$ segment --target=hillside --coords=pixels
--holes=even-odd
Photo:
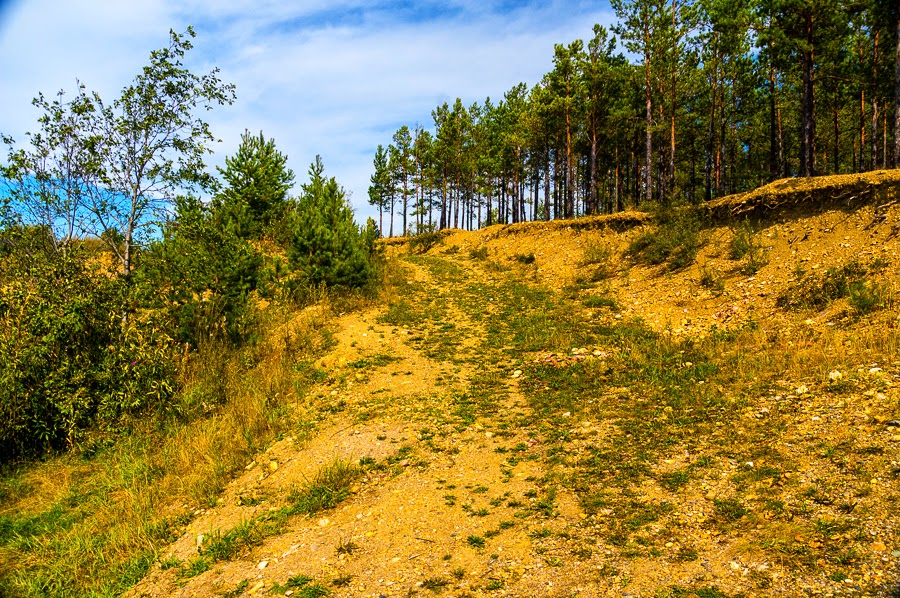
[[[661,220],[639,213],[441,233],[426,240],[385,242],[390,270],[382,301],[342,312],[308,370],[310,383],[277,408],[296,423],[256,454],[209,504],[173,504],[178,520],[173,539],[129,596],[520,596],[895,596],[900,589],[900,548],[897,509],[900,499],[900,314],[896,306],[900,261],[900,207],[894,202],[895,173],[883,173],[886,186],[863,180],[821,180],[804,189],[782,183],[749,195],[724,198],[702,213]],[[278,331],[279,362],[300,369],[289,339],[318,315],[308,309]],[[22,487],[37,488],[6,504],[9,512],[39,508],[41,487],[23,478]]]

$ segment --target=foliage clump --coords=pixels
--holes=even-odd
[[[422,254],[426,253],[432,248],[441,243],[442,237],[439,233],[433,230],[425,230],[411,237],[408,243],[409,252],[413,254]]]
[[[654,229],[646,231],[631,242],[628,251],[638,263],[653,265],[664,265],[671,270],[683,269],[693,263],[702,244],[701,232],[704,224],[700,214],[697,210],[689,208],[663,210],[657,215],[659,225]]]
[[[44,456],[48,451],[67,449],[77,444],[88,427],[99,421],[109,426],[123,416],[164,402],[173,392],[171,381],[174,370],[172,342],[153,313],[122,320],[122,306],[128,290],[122,278],[98,276],[87,251],[74,246],[63,252],[52,251],[48,230],[37,227],[10,227],[0,231],[0,360],[0,461]]]
[[[143,266],[135,273],[146,304],[168,315],[173,335],[179,340],[194,345],[206,338],[224,336],[236,342],[246,335],[249,323],[247,305],[250,293],[256,289],[262,265],[262,256],[240,236],[239,223],[231,220],[229,213],[209,207],[196,198],[183,197],[176,200],[176,218],[165,225],[163,240],[151,244],[143,259]]]
[[[819,275],[798,270],[796,283],[786,289],[777,297],[776,304],[780,307],[788,309],[803,309],[822,310],[838,299],[847,298],[851,306],[859,313],[866,313],[882,307],[887,303],[889,296],[887,287],[869,279],[869,275],[880,268],[879,264],[874,262],[868,265],[862,263],[857,260],[853,260],[843,265],[829,268],[823,273]]]

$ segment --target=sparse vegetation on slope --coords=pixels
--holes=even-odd
[[[80,580],[77,592],[119,592],[143,576],[130,595],[232,595],[326,590],[341,596],[512,592],[543,597],[550,581],[559,591],[657,596],[720,596],[844,592],[890,596],[898,569],[894,505],[900,497],[894,454],[900,410],[900,349],[896,305],[898,242],[892,230],[899,208],[866,207],[851,213],[813,212],[795,219],[700,225],[695,257],[675,269],[626,259],[632,240],[656,228],[639,218],[634,229],[540,223],[442,234],[441,242],[416,253],[391,243],[382,297],[363,301],[334,297],[335,310],[307,308],[262,327],[258,343],[238,348],[211,344],[203,355],[189,355],[165,426],[135,431],[133,457],[120,441],[97,445],[95,454],[69,455],[7,477],[0,540],[23,568],[8,571],[9,592],[52,595],[68,575]],[[878,303],[854,297],[855,281],[881,292]],[[40,473],[67,481],[61,495],[37,483]],[[754,250],[765,257],[751,273],[744,266]],[[91,535],[93,551],[75,551]]]

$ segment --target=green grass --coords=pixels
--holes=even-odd
[[[749,514],[749,510],[736,498],[727,498],[725,499],[715,499],[713,501],[717,517],[722,520],[728,522],[733,522],[738,520]]]
[[[450,581],[444,578],[438,577],[431,577],[424,580],[421,587],[425,589],[429,590],[437,594],[438,593],[442,592],[444,588],[450,585]]]
[[[338,504],[350,496],[350,490],[354,482],[360,477],[362,470],[356,465],[340,460],[336,460],[329,465],[321,467],[313,479],[299,489],[291,493],[288,498],[290,505],[290,513],[311,515],[323,510],[334,508]]]

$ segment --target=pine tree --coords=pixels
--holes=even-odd
[[[401,193],[402,213],[402,236],[406,236],[408,232],[408,208],[410,193],[409,185],[413,167],[412,162],[412,138],[408,126],[404,125],[394,134],[392,147],[394,151],[390,154],[390,162],[393,178],[397,185],[397,191]]]
[[[367,284],[374,276],[367,239],[372,235],[371,226],[365,233],[356,225],[344,191],[334,178],[326,178],[321,157],[317,156],[309,171],[310,181],[303,186],[294,217],[292,242],[288,252],[289,261],[300,271],[309,284],[331,287],[358,288]]]
[[[226,158],[226,167],[218,169],[227,185],[217,197],[214,204],[237,229],[239,235],[245,238],[258,236],[282,217],[288,202],[288,193],[294,182],[294,172],[286,167],[287,157],[276,149],[274,139],[266,140],[262,132],[256,137],[245,131],[241,138],[241,142],[234,156]]]
[[[384,231],[383,220],[383,214],[386,207],[390,193],[391,181],[388,160],[388,155],[383,146],[379,144],[376,151],[373,163],[374,171],[370,178],[371,185],[368,190],[369,198],[369,204],[378,207],[379,215],[378,229],[382,235]]]

